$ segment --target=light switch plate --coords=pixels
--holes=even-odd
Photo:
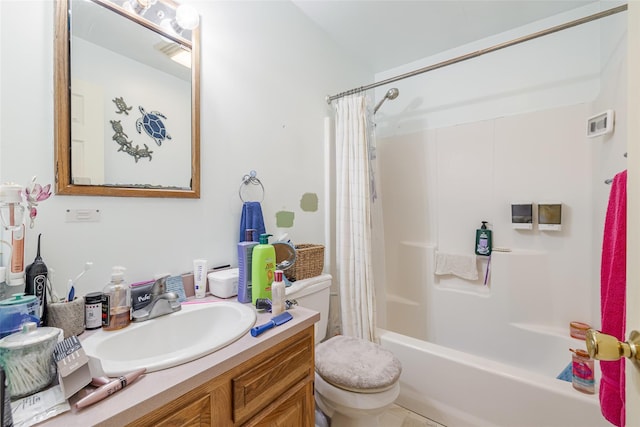
[[[65,222],[99,222],[101,217],[100,210],[96,209],[67,209],[65,213]]]

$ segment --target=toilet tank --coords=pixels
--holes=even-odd
[[[320,343],[326,336],[329,312],[330,290],[332,278],[331,274],[323,274],[318,276],[293,282],[290,286],[286,288],[286,299],[291,300],[296,300],[300,306],[320,312],[320,321],[315,324],[315,344]]]

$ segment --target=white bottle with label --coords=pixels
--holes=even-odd
[[[272,296],[272,315],[277,315],[283,313],[285,310],[286,295],[285,288],[285,284],[283,280],[283,271],[279,270],[276,270],[274,276],[274,281],[271,286]]]

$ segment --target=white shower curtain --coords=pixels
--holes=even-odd
[[[375,193],[374,183],[371,165],[371,145],[372,141],[371,108],[365,95],[355,95],[338,99],[336,106],[336,266],[339,284],[342,330],[344,335],[357,337],[376,342],[376,306],[372,268],[371,225],[372,221],[371,206]]]

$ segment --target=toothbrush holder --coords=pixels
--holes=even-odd
[[[64,339],[74,335],[79,335],[83,333],[85,329],[84,317],[85,311],[84,297],[79,297],[69,302],[47,303],[47,326],[57,327],[64,331]]]

